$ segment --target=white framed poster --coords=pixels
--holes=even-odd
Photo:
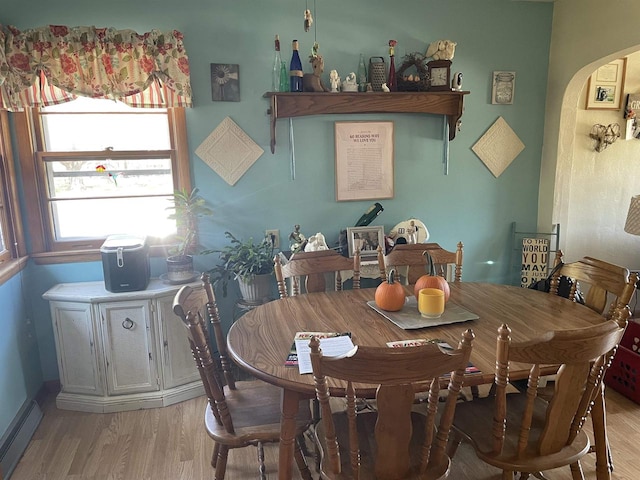
[[[370,122],[335,122],[335,160],[336,182],[336,201],[342,201],[394,198],[394,127],[393,122],[372,121]]]

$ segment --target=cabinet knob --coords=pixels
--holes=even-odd
[[[122,327],[128,330],[132,328],[134,326],[134,322],[129,318],[127,317],[122,323]]]

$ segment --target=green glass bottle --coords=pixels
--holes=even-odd
[[[280,85],[279,91],[282,92],[289,92],[289,82],[290,84],[289,76],[287,70],[286,63],[283,61],[280,66],[280,75],[279,79]]]

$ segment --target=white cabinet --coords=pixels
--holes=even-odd
[[[160,407],[196,397],[204,393],[200,377],[194,363],[183,326],[172,311],[173,299],[180,286],[167,285],[153,278],[145,291],[112,293],[105,290],[103,282],[68,283],[56,285],[42,296],[50,303],[61,386],[57,401],[58,408],[95,412],[107,412]]]

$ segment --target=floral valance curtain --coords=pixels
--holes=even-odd
[[[0,27],[0,108],[18,110],[27,106],[56,104],[74,99],[75,95],[120,100],[130,105],[140,107],[192,107],[192,100],[188,58],[183,45],[183,35],[176,30],[165,32],[155,30],[142,34],[129,30],[117,30],[110,28],[55,26],[51,25],[22,32],[13,27]]]

